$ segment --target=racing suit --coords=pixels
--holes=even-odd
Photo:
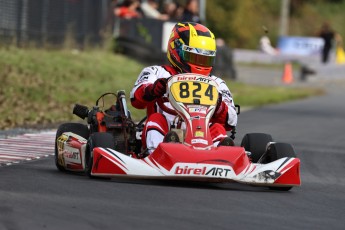
[[[148,118],[142,134],[142,141],[143,147],[148,149],[150,154],[157,147],[159,143],[163,142],[164,137],[168,132],[175,116],[169,114],[163,111],[158,105],[155,100],[148,100],[145,94],[146,94],[145,88],[152,84],[154,84],[157,79],[164,78],[168,78],[179,73],[172,67],[167,65],[162,66],[150,66],[143,69],[135,83],[134,87],[131,91],[130,96],[132,106],[138,109],[147,109],[147,116]],[[233,100],[232,95],[225,82],[221,79],[212,75],[210,77],[218,83],[219,87],[219,92],[222,96],[222,100],[217,110],[213,116],[210,122],[211,123],[210,130],[214,145],[217,145],[221,140],[227,136],[225,131],[228,131],[235,127],[237,123],[237,115]],[[173,108],[167,101],[168,107]]]

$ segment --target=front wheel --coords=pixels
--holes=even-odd
[[[269,134],[263,133],[247,133],[243,138],[241,144],[241,146],[245,148],[245,150],[251,153],[250,158],[253,163],[257,163],[258,161],[265,152],[268,143],[273,141],[273,137]]]
[[[85,154],[85,174],[92,178],[91,171],[92,173],[93,161],[93,149],[97,147],[108,148],[115,149],[115,141],[113,135],[109,133],[101,132],[98,132],[91,134],[87,142]]]
[[[295,158],[296,156],[295,150],[291,144],[285,143],[275,142],[277,143],[273,143],[268,146],[266,154],[263,156],[261,164],[262,163],[269,163],[277,160],[283,158],[287,157],[291,157]],[[277,187],[271,186],[273,187],[269,187],[269,189],[279,191],[289,191],[292,187],[293,186],[283,187]]]

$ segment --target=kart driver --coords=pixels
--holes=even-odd
[[[181,73],[193,73],[205,75],[210,77],[218,83],[221,96],[215,112],[210,122],[210,131],[215,146],[222,145],[233,145],[233,139],[227,136],[226,131],[234,129],[237,123],[237,115],[231,92],[223,80],[210,74],[214,63],[216,52],[216,44],[214,34],[207,28],[200,24],[189,22],[182,22],[176,24],[173,29],[168,42],[167,55],[170,65],[154,66],[147,67],[142,70],[130,94],[131,100],[131,104],[138,109],[147,109],[147,120],[142,135],[143,147],[148,150],[148,153],[152,153],[159,143],[164,142],[171,142],[179,138],[176,133],[169,130],[174,118],[175,117],[163,111],[155,101],[162,96],[166,93],[166,84],[169,77]]]

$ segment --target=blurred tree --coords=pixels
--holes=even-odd
[[[215,33],[216,37],[223,38],[230,47],[235,48],[247,48],[254,49],[258,48],[259,39],[263,34],[262,26],[267,27],[269,31],[268,35],[273,45],[277,44],[280,22],[280,18],[281,0],[245,0],[237,1],[233,0],[229,1],[219,0],[207,0],[206,13],[207,26]],[[290,16],[289,35],[294,36],[315,36],[320,26],[324,21],[328,21],[336,31],[345,37],[345,28],[343,24],[345,20],[345,16],[344,12],[345,6],[345,0],[290,0]]]
[[[223,39],[227,42],[231,41],[236,39],[232,22],[233,18],[232,12],[234,12],[236,8],[237,2],[238,1],[227,1],[217,0],[213,0],[211,1],[207,1],[206,12],[207,26],[215,33],[216,37],[225,38]]]
[[[211,1],[207,1],[207,9],[206,14],[208,26],[215,33],[216,37],[222,37],[231,47],[244,48],[244,47],[251,48],[257,48],[258,42],[263,33],[262,26],[266,26],[271,31],[272,29],[271,37],[275,40],[279,17],[280,5],[278,1],[274,0],[259,0],[253,1],[251,0],[231,1],[213,0]]]

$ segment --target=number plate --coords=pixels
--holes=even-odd
[[[191,104],[193,104],[195,100],[196,100],[200,101],[200,105],[215,105],[217,102],[218,96],[218,92],[215,86],[212,85],[204,82],[188,81],[177,81],[179,82],[175,82],[171,85],[170,90],[176,102]]]

